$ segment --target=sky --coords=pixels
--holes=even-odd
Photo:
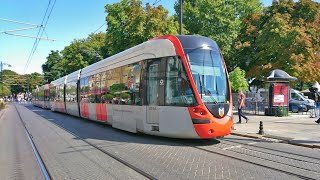
[[[91,32],[106,31],[105,19],[106,15],[104,7],[107,4],[112,4],[120,0],[97,0],[93,1],[83,0],[0,0],[0,62],[1,61],[12,66],[4,65],[2,69],[9,69],[21,74],[29,74],[35,72],[42,73],[41,65],[46,62],[46,58],[51,50],[62,50],[72,42],[72,40],[77,39],[86,38]],[[8,22],[1,19],[6,19],[38,25],[42,25],[42,20],[49,20],[45,28],[42,38],[47,38],[52,40],[40,40],[36,50],[31,59],[29,65],[27,63],[36,39],[9,35],[2,33],[5,31],[23,28],[29,28],[33,26]],[[169,10],[170,15],[174,14],[174,10],[173,7],[176,0],[142,0],[144,4],[148,2],[151,4],[158,1],[157,5],[162,5]],[[11,32],[13,33],[23,35],[36,37],[40,28],[21,31]],[[43,18],[50,1],[49,11],[53,7],[52,11],[48,19],[48,15]],[[261,0],[265,7],[271,5],[272,0]]]

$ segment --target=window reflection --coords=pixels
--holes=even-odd
[[[165,99],[166,105],[194,105],[196,101],[190,85],[190,83],[188,79],[181,60],[174,57],[170,57],[167,59],[166,86],[166,97]]]

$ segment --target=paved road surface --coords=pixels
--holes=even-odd
[[[312,146],[320,148],[320,125],[314,122],[318,118],[312,118],[307,114],[302,115],[300,114],[292,114],[289,116],[283,117],[267,116],[247,115],[250,119],[248,123],[243,122],[242,124],[234,124],[234,128],[233,133],[240,133],[255,136],[259,131],[260,121],[263,121],[264,128],[264,132],[266,137],[272,137],[277,138],[283,140],[287,140],[291,143],[297,143],[301,145]],[[234,114],[234,122],[236,123],[238,120],[238,116]]]
[[[27,137],[23,126],[19,119],[19,117],[14,108],[11,107],[1,111],[0,114],[0,179],[44,179],[36,159],[32,150],[31,145]]]
[[[26,126],[31,133],[34,141],[53,179],[139,179],[146,178],[137,172],[102,152],[107,152],[123,160],[158,179],[291,179],[307,178],[312,179],[320,179],[320,151],[313,149],[236,136],[231,136],[218,140],[185,140],[157,137],[130,133],[115,129],[107,125],[41,109],[31,105],[23,106],[17,105],[18,109]],[[11,105],[8,110],[14,109]]]

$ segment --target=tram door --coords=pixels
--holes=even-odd
[[[160,106],[165,104],[164,103],[164,95],[165,73],[165,61],[161,61],[161,59],[157,59],[153,60],[149,60],[147,63],[146,79],[147,81],[146,89],[147,93],[146,92],[147,118],[147,123],[152,124],[159,124],[159,112],[161,111]]]

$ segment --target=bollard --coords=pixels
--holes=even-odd
[[[261,120],[260,122],[259,130],[258,134],[263,135],[264,134],[263,127],[263,122]]]

